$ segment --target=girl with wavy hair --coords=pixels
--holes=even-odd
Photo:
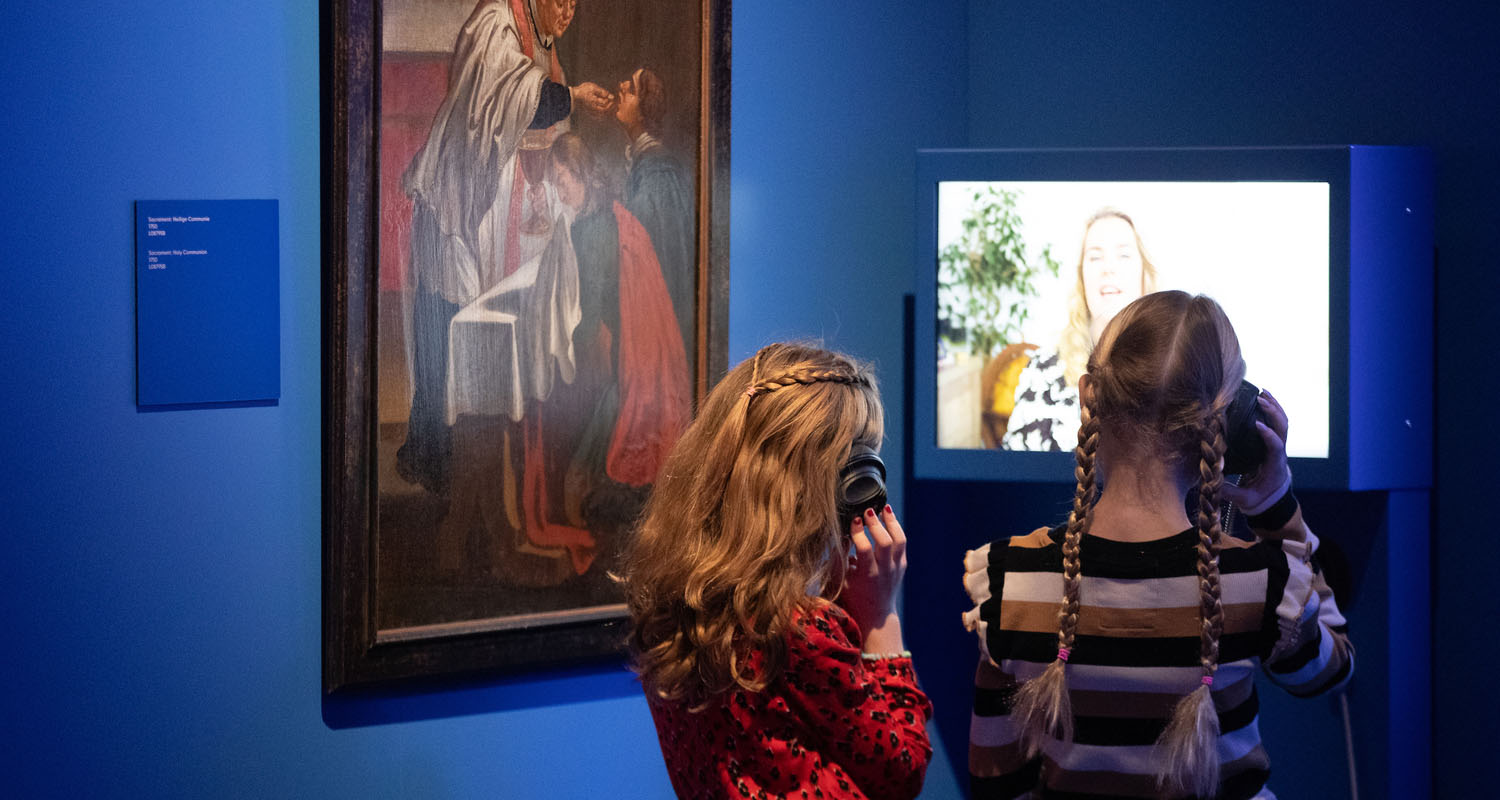
[[[1265,421],[1256,423],[1268,455],[1240,487],[1223,480],[1226,411],[1246,372],[1235,333],[1217,302],[1175,291],[1148,295],[1130,304],[1106,326],[1079,382],[1081,409],[1074,504],[1066,525],[992,543],[967,554],[965,585],[975,605],[964,617],[981,644],[969,757],[975,797],[1056,796],[1198,798],[1270,798],[1268,757],[1259,739],[1254,674],[1262,666],[1271,681],[1300,697],[1342,685],[1353,665],[1343,620],[1313,558],[1319,542],[1301,518],[1285,456],[1286,414],[1268,393],[1256,398]],[[1220,530],[1220,500],[1231,500],[1243,509],[1257,541],[1244,541]]]
[[[911,798],[919,792],[931,751],[924,726],[932,711],[904,648],[895,599],[906,566],[904,533],[889,505],[874,510],[841,508],[836,487],[852,452],[878,448],[883,432],[882,407],[871,370],[845,356],[809,346],[773,343],[733,369],[714,389],[667,459],[625,558],[622,577],[631,621],[629,645],[649,701],[672,784],[681,797],[818,796],[828,798]]]

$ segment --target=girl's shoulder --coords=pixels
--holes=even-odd
[[[799,649],[810,641],[815,649],[819,643],[832,642],[842,644],[859,643],[861,635],[857,624],[841,606],[822,598],[813,598],[809,603],[798,607],[793,613],[789,627],[794,649]]]
[[[964,562],[966,576],[978,573],[1003,573],[1006,569],[1020,568],[1027,571],[1034,570],[1058,551],[1065,526],[1041,527],[1028,533],[999,538],[980,547],[966,552]]]
[[[1026,534],[1012,536],[998,541],[1003,542],[1007,548],[1028,549],[1040,549],[1060,545],[1066,526],[1061,524],[1050,527],[1040,527]]]
[[[1040,556],[1049,551],[1055,551],[1060,548],[1066,528],[1066,523],[1048,527],[1039,527],[1028,533],[998,538],[980,549],[990,554],[992,562],[1004,563],[1026,558],[1030,556]]]
[[[968,551],[971,557],[975,554],[983,554],[992,558],[1004,558],[1007,551],[1014,549],[1031,550],[1042,549],[1060,545],[1066,525],[1057,525],[1050,527],[1039,527],[1028,533],[1000,537],[974,550]]]
[[[1060,584],[1053,592],[1050,583],[1061,580],[1061,554],[1060,543],[1065,526],[1037,528],[1029,533],[997,539],[965,554],[964,588],[972,605],[962,614],[965,627],[979,637],[981,650],[986,658],[990,658],[990,633],[1000,633],[1001,599],[1008,583],[1033,588],[1044,595],[1062,597]]]
[[[981,607],[1000,596],[1007,572],[1056,572],[1061,570],[1060,543],[1065,526],[1038,528],[1029,533],[997,539],[978,548],[966,552],[964,562],[964,587],[974,605],[973,615],[977,615]]]

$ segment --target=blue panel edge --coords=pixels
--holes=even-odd
[[[1349,323],[1352,334],[1349,340],[1350,445],[1349,486],[1353,490],[1427,487],[1433,485],[1433,411],[1434,253],[1435,203],[1432,154],[1424,147],[1352,147],[1351,152]]]

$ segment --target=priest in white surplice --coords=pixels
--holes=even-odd
[[[449,70],[448,88],[427,140],[403,176],[403,187],[414,203],[407,294],[408,344],[413,390],[407,438],[397,453],[397,468],[402,477],[440,494],[447,488],[450,446],[445,410],[449,323],[455,313],[520,266],[528,255],[519,229],[527,194],[516,154],[525,131],[563,130],[575,106],[597,115],[611,110],[614,96],[593,82],[568,87],[553,45],[572,22],[576,0],[480,0],[458,34]]]

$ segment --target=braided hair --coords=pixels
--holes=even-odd
[[[1218,715],[1212,701],[1211,686],[1218,667],[1219,643],[1224,621],[1218,560],[1220,536],[1219,491],[1223,484],[1222,463],[1225,446],[1223,408],[1205,412],[1206,419],[1199,428],[1198,499],[1195,521],[1198,536],[1196,564],[1200,599],[1200,664],[1202,671],[1200,685],[1179,701],[1158,743],[1162,752],[1160,782],[1176,792],[1189,792],[1197,796],[1208,796],[1217,792],[1219,773],[1217,742],[1220,730]]]
[[[859,373],[841,369],[833,369],[810,366],[801,366],[751,383],[745,393],[747,398],[751,399],[780,389],[796,385],[809,385],[821,382],[827,382],[870,386],[869,378]]]
[[[1196,485],[1196,570],[1199,588],[1201,681],[1179,701],[1158,742],[1159,783],[1170,792],[1210,796],[1217,791],[1219,772],[1217,745],[1219,728],[1210,688],[1218,667],[1219,643],[1224,623],[1218,562],[1221,531],[1218,510],[1225,447],[1224,414],[1245,372],[1236,336],[1221,308],[1210,298],[1171,291],[1146,295],[1126,307],[1107,326],[1087,363],[1092,391],[1082,392],[1074,504],[1061,544],[1063,595],[1058,614],[1058,654],[1042,673],[1018,688],[1012,710],[1028,753],[1035,756],[1047,736],[1070,742],[1073,728],[1066,678],[1079,616],[1081,579],[1080,541],[1092,522],[1092,509],[1099,495],[1095,464],[1100,435],[1144,451],[1177,469]]]
[[[1095,476],[1095,457],[1099,439],[1100,423],[1084,405],[1075,456],[1075,471],[1076,487],[1073,505],[1061,545],[1064,595],[1058,614],[1058,654],[1041,675],[1023,684],[1017,691],[1013,712],[1023,734],[1023,745],[1031,757],[1037,754],[1046,735],[1069,741],[1073,735],[1073,722],[1066,680],[1065,666],[1074,644],[1080,608],[1081,565],[1080,550],[1082,535],[1091,526],[1093,505],[1098,494]]]

